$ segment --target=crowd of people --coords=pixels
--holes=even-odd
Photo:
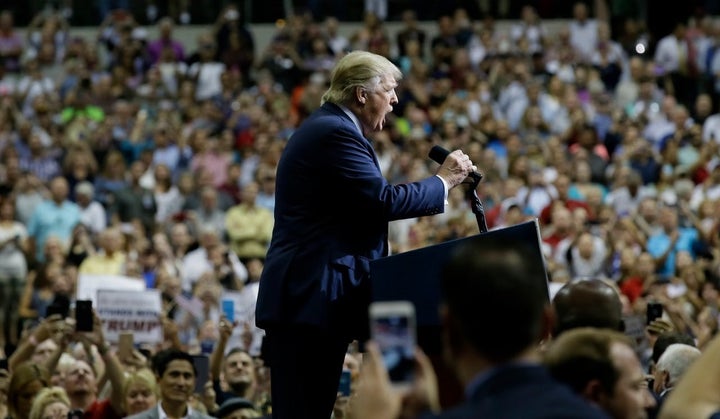
[[[263,364],[263,331],[255,326],[254,313],[228,322],[220,305],[225,291],[256,297],[274,224],[276,168],[288,140],[306,117],[318,109],[338,59],[355,49],[388,57],[400,70],[396,102],[384,128],[371,136],[381,173],[394,185],[432,177],[438,166],[426,157],[433,144],[466,152],[484,177],[478,188],[490,230],[538,219],[551,299],[582,279],[601,280],[618,298],[617,313],[627,320],[645,318],[647,303],[660,303],[663,312],[629,341],[616,334],[586,333],[560,340],[546,360],[554,379],[568,381],[565,361],[582,344],[608,348],[625,345],[637,350],[624,358],[636,372],[655,373],[651,383],[634,376],[636,408],[653,413],[691,361],[710,348],[720,320],[720,59],[720,21],[702,13],[678,20],[670,34],[651,34],[631,19],[619,34],[609,16],[578,1],[566,26],[550,32],[531,5],[523,7],[521,18],[502,30],[491,17],[473,21],[463,9],[438,17],[434,32],[422,28],[413,10],[404,11],[401,28],[393,32],[372,12],[358,29],[346,35],[336,17],[315,21],[310,14],[291,15],[262,52],[237,7],[229,4],[191,46],[177,40],[171,18],[158,18],[156,39],[125,10],[109,12],[93,38],[78,37],[61,13],[40,13],[22,37],[9,11],[0,12],[0,298],[4,368],[0,370],[0,416],[16,419],[54,417],[79,409],[88,417],[123,417],[151,410],[162,417],[181,417],[187,412],[225,417],[259,417],[272,413],[269,368]],[[121,354],[97,326],[93,332],[74,332],[74,319],[51,313],[59,300],[74,300],[79,275],[129,276],[162,293],[164,341]],[[478,233],[477,223],[462,187],[450,189],[444,213],[390,222],[388,240],[390,253],[399,253]],[[195,354],[207,354],[210,372],[207,385],[195,388]],[[361,358],[352,344],[343,363],[358,383]],[[354,414],[352,396],[340,395],[333,414],[338,418]],[[587,380],[568,383],[578,392],[587,391]],[[663,351],[683,359],[682,363],[660,358]],[[369,365],[377,360],[370,345]]]

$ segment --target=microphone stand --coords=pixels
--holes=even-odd
[[[469,185],[466,194],[467,199],[470,201],[471,211],[475,214],[480,234],[481,233],[486,233],[488,230],[484,210],[483,205],[477,194],[477,188],[481,180],[481,177],[471,177],[472,181]]]

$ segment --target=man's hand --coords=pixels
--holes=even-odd
[[[53,314],[42,321],[36,328],[33,332],[32,332],[37,342],[40,343],[50,338],[51,338],[64,331],[65,321],[59,314]]]
[[[440,409],[438,384],[436,375],[433,368],[430,360],[420,348],[416,348],[415,353],[416,364],[415,375],[415,379],[411,389],[404,399],[402,417],[405,418],[414,418],[425,412],[431,411],[435,413],[439,413]]]
[[[476,166],[474,166],[468,155],[467,155],[460,150],[455,150],[448,155],[437,171],[437,175],[447,182],[448,188],[452,188],[462,183],[468,176],[471,172],[477,170]]]
[[[403,393],[392,387],[388,373],[383,363],[379,349],[375,343],[370,341],[366,345],[367,352],[363,359],[357,391],[350,402],[349,416],[355,419],[395,419],[399,417],[402,407]]]
[[[219,339],[226,343],[232,334],[234,326],[233,322],[231,322],[223,315],[220,320],[218,326],[219,335]]]

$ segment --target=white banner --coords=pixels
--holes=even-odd
[[[96,310],[102,321],[104,334],[107,341],[115,343],[119,341],[119,335],[124,332],[133,332],[135,343],[157,343],[163,340],[163,332],[160,317],[162,310],[161,294],[159,290],[151,289],[140,291],[129,291],[107,290],[100,289],[97,293],[97,299]]]
[[[97,306],[97,296],[99,290],[134,291],[141,291],[146,289],[146,285],[144,280],[120,275],[81,274],[79,273],[77,285],[76,299],[81,300],[93,300],[93,306]]]

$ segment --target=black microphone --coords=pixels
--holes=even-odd
[[[450,152],[446,149],[438,145],[434,145],[431,149],[429,153],[429,158],[438,163],[441,164],[445,161]],[[476,183],[480,182],[483,176],[483,175],[475,171],[471,171],[468,176],[472,178]]]

